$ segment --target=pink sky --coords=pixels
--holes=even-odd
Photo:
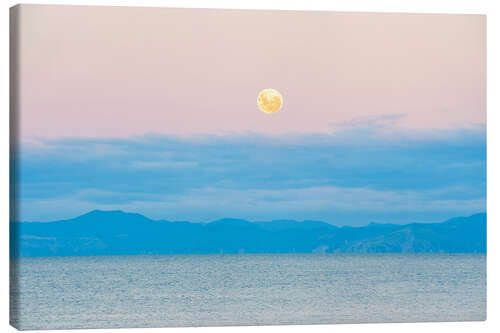
[[[253,132],[267,134],[316,132],[327,133],[338,129],[338,124],[361,119],[375,119],[379,116],[401,114],[394,126],[410,130],[465,128],[486,123],[486,18],[480,15],[373,14],[361,13],[231,10],[22,5],[20,17],[20,121],[22,138],[74,136],[125,136],[149,133],[170,134],[192,134]],[[275,88],[283,94],[284,108],[275,115],[261,113],[256,106],[257,94],[263,88]]]

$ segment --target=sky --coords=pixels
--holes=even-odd
[[[119,209],[170,220],[208,221],[229,216],[254,220],[291,219],[316,219],[340,225],[361,225],[373,221],[398,223],[434,221],[486,211],[486,46],[485,17],[480,15],[406,14],[231,10],[21,5],[19,27],[19,185],[20,220],[43,221],[73,217],[93,209]],[[255,103],[259,90],[274,87],[283,95],[284,107],[273,116],[259,111]]]

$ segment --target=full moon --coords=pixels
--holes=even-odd
[[[281,109],[283,103],[283,99],[281,94],[277,90],[271,89],[263,89],[259,94],[257,100],[257,104],[260,110],[266,113],[271,114],[276,112]]]

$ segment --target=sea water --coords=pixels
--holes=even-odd
[[[392,254],[266,254],[262,255],[242,254],[238,255],[170,255],[23,258],[11,260],[11,323],[19,329],[44,329],[245,325],[310,324],[386,322],[455,321],[474,321],[486,319],[486,255],[457,255],[433,254],[410,255]]]

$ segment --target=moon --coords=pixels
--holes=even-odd
[[[260,110],[268,114],[272,114],[276,112],[282,108],[283,103],[283,99],[281,94],[277,90],[273,89],[264,89],[258,94],[257,103]]]

